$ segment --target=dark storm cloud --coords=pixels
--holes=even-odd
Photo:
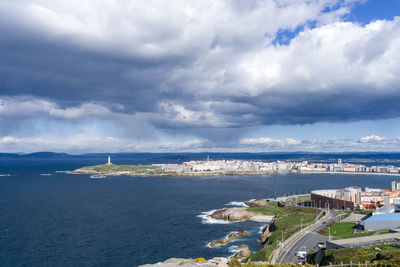
[[[354,1],[341,1],[329,12],[322,12],[332,1],[316,1],[277,4],[273,1],[261,1],[251,4],[219,1],[206,3],[178,1],[172,11],[161,12],[155,1],[145,5],[137,2],[125,7],[122,2],[109,5],[104,18],[97,14],[105,8],[103,1],[92,5],[93,10],[76,10],[67,4],[46,1],[42,3],[35,1],[6,2],[0,5],[0,96],[14,105],[26,106],[23,98],[31,98],[40,108],[36,110],[29,106],[25,116],[15,111],[5,111],[12,105],[0,105],[1,123],[10,127],[2,133],[10,133],[19,127],[15,117],[21,122],[34,119],[85,121],[93,118],[115,123],[126,135],[151,137],[151,132],[162,130],[170,135],[181,134],[199,135],[217,143],[232,143],[246,133],[248,127],[264,125],[354,121],[369,119],[395,118],[400,116],[399,73],[399,18],[392,21],[379,21],[363,26],[338,21]],[[278,30],[307,25],[310,21],[320,25],[314,29],[305,28],[285,46],[271,45]]]

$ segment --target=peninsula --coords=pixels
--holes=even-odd
[[[209,176],[216,175],[266,175],[276,173],[292,172],[297,173],[332,173],[377,174],[400,175],[400,168],[393,166],[368,166],[360,164],[342,163],[340,158],[337,163],[309,163],[308,161],[296,162],[278,161],[272,162],[268,162],[245,160],[213,160],[195,161],[184,162],[181,164],[162,164],[140,165],[118,165],[112,164],[109,156],[107,164],[83,167],[71,172],[77,174],[90,174],[104,176],[117,176],[121,175],[128,176],[200,176],[205,175]]]

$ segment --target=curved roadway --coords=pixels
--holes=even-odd
[[[294,254],[299,251],[310,250],[314,249],[316,247],[317,243],[321,242],[325,243],[328,239],[328,237],[317,234],[323,228],[329,224],[336,219],[336,214],[332,214],[334,216],[327,220],[323,223],[317,225],[310,230],[302,234],[294,240],[291,244],[287,246],[281,254],[278,259],[278,263],[290,263],[288,262],[299,263],[304,262],[304,260],[298,259],[298,257]]]

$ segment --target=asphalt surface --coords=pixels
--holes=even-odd
[[[317,245],[317,243],[321,242],[325,243],[328,239],[328,237],[319,235],[318,232],[320,230],[330,223],[336,219],[336,217],[332,217],[323,224],[319,226],[308,232],[293,244],[290,249],[284,251],[280,256],[277,263],[286,263],[291,262],[296,263],[300,263],[304,262],[304,259],[300,259],[295,255],[297,251],[301,251],[314,250]]]

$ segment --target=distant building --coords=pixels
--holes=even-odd
[[[392,187],[392,191],[399,190],[400,188],[400,182],[394,181],[391,182]]]
[[[107,164],[109,165],[113,164],[111,162],[111,159],[109,155],[108,158]]]

